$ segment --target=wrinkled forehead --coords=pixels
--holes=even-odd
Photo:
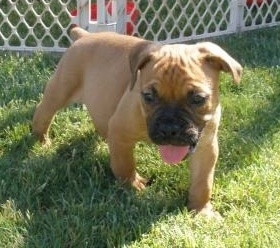
[[[189,45],[165,45],[158,51],[154,53],[155,63],[153,68],[153,72],[155,84],[159,94],[169,99],[176,98],[177,100],[180,96],[185,97],[186,92],[200,92],[202,91],[210,94],[211,89],[211,85],[207,83],[208,80],[202,68],[201,60],[200,60],[198,51],[193,46]],[[162,85],[159,87],[156,85],[158,84]]]

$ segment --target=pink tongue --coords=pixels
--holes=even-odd
[[[189,146],[180,146],[166,145],[162,145],[164,146],[159,146],[159,150],[163,161],[169,164],[176,164],[182,161],[189,151]]]

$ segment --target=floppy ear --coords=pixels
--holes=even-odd
[[[129,60],[131,72],[132,75],[130,89],[132,90],[137,80],[137,74],[138,70],[141,70],[152,58],[152,52],[158,51],[161,46],[160,45],[150,41],[141,41],[136,47],[132,48],[132,49],[129,56]]]
[[[199,52],[202,54],[202,59],[203,59],[208,63],[209,63],[217,69],[231,74],[235,83],[239,84],[241,78],[242,70],[243,70],[241,65],[219,46],[213,43],[209,42],[207,42],[197,43]]]

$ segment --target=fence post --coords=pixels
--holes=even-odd
[[[243,22],[244,3],[246,1],[242,0],[231,0],[230,3],[230,23],[229,27],[230,31],[234,32],[238,32],[241,31]]]
[[[96,21],[89,20],[89,29],[87,29],[91,32],[111,31],[116,31],[116,23],[111,17],[107,9],[108,7],[105,0],[97,0],[96,3],[96,9],[97,13],[96,18],[97,16]],[[113,7],[111,4],[111,9],[113,12]],[[92,5],[89,5],[89,11],[91,6]]]
[[[97,7],[97,24],[101,24],[102,25],[106,24],[106,10],[105,1],[103,0],[98,0],[96,1]]]
[[[88,30],[89,28],[90,12],[90,8],[91,0],[81,0],[77,1],[77,15],[72,19],[73,23],[79,26],[84,29]]]
[[[112,0],[112,4],[116,4],[115,10],[116,24],[117,22],[116,30],[119,34],[120,33],[124,34],[126,31],[126,0]]]

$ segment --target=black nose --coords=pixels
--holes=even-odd
[[[158,128],[157,132],[161,137],[162,138],[166,140],[171,140],[179,138],[181,135],[181,129],[180,125],[176,124],[177,123],[172,124],[168,123],[160,123],[157,128]]]

